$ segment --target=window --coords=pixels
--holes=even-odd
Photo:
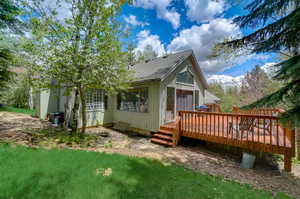
[[[107,109],[107,97],[104,92],[103,90],[99,89],[89,89],[86,93],[86,110],[89,111],[96,111],[94,110],[102,111],[106,109]]]
[[[127,92],[123,92],[118,94],[117,101],[117,109],[123,111],[136,112],[140,112],[145,113],[143,112],[148,112],[148,88],[135,88],[137,89],[132,89]]]
[[[194,84],[194,78],[191,72],[187,71],[183,71],[185,72],[178,73],[176,76],[176,82],[181,83],[190,84]]]

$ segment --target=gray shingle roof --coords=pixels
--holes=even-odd
[[[148,61],[139,63],[132,66],[130,66],[130,69],[135,71],[135,75],[136,81],[141,81],[150,80],[161,79],[170,71],[180,63],[187,58],[193,53],[192,50],[185,50],[187,51],[177,52],[179,53],[170,54],[166,56],[159,57]]]
[[[221,100],[220,99],[220,98],[217,97],[211,93],[209,91],[205,90],[205,94],[204,101],[205,104],[211,104],[216,103]]]

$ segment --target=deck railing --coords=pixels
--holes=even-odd
[[[233,107],[232,112],[232,113],[243,114],[248,114],[261,115],[274,116],[278,116],[279,114],[284,112],[284,110],[283,109],[275,108],[265,108],[255,109],[245,110],[241,109],[238,107]]]
[[[201,139],[218,143],[224,144],[255,150],[266,152],[276,153],[285,155],[285,160],[289,162],[294,153],[295,132],[283,127],[280,123],[278,117],[269,115],[246,114],[234,113],[222,113],[204,112],[184,111],[180,111],[179,114],[180,119],[179,124],[179,133],[178,137],[184,136]],[[289,163],[287,163],[287,170],[289,170]]]

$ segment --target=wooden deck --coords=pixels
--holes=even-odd
[[[252,150],[279,154],[283,154],[285,157],[285,170],[291,171],[291,159],[294,155],[294,140],[295,132],[281,126],[277,117],[276,116],[247,114],[227,113],[196,112],[193,111],[180,111],[179,116],[176,122],[164,124],[161,129],[172,129],[173,133],[173,141],[174,147],[179,141],[182,136],[228,145]],[[248,121],[247,128],[242,124]]]

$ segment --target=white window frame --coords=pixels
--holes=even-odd
[[[86,93],[86,111],[105,111],[105,92],[101,89],[89,89]]]

